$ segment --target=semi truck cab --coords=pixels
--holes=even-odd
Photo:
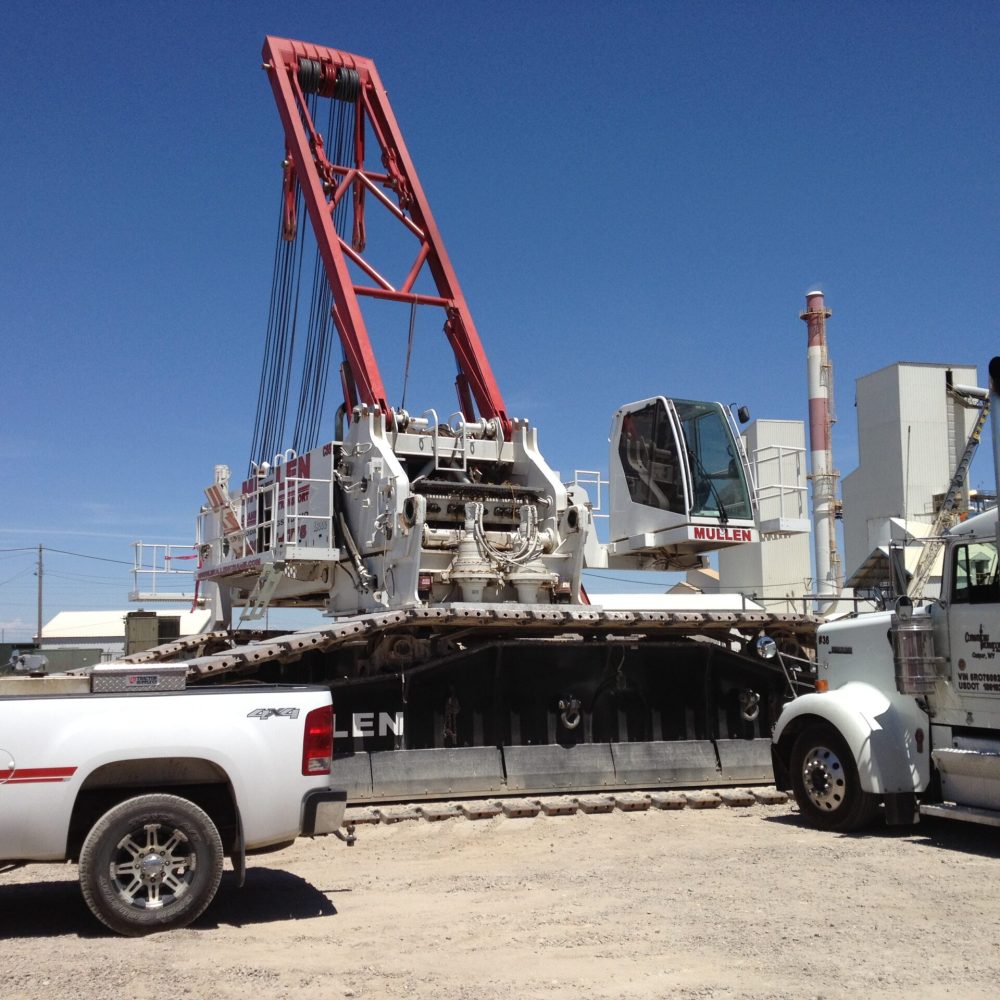
[[[949,532],[945,547],[941,597],[926,607],[915,608],[908,598],[899,598],[893,610],[826,623],[819,628],[817,646],[817,690],[786,705],[773,732],[772,755],[777,783],[792,790],[804,819],[815,826],[836,830],[859,829],[881,815],[891,824],[916,822],[920,815],[935,815],[1000,826],[1000,583],[997,571],[997,510],[993,509],[963,522]]]

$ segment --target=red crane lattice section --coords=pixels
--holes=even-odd
[[[391,413],[358,298],[371,297],[444,309],[444,330],[459,368],[456,387],[465,419],[500,419],[506,438],[511,427],[503,400],[376,68],[371,60],[334,49],[268,36],[262,53],[284,128],[286,140],[286,185],[285,236],[295,233],[295,181],[304,200],[333,297],[333,317],[346,355],[348,374],[344,384],[347,407],[359,402]],[[417,240],[418,250],[404,281],[396,288],[365,257],[365,201],[368,194],[377,199]],[[355,104],[354,153],[352,163],[332,163],[308,108],[307,93]],[[354,218],[351,245],[338,235],[333,219],[334,210],[347,196],[353,200]],[[384,173],[368,170],[364,167],[366,125],[380,147]],[[438,295],[418,294],[412,290],[425,266],[432,277]],[[347,262],[353,263],[373,284],[355,283]]]

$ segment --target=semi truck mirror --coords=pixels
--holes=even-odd
[[[755,651],[760,658],[767,660],[773,659],[777,654],[777,644],[773,638],[762,634],[755,642]]]

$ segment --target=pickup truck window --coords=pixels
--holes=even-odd
[[[951,599],[953,603],[967,603],[972,604],[1000,602],[1000,585],[997,574],[997,548],[994,542],[974,542],[955,547],[953,555],[952,592]]]

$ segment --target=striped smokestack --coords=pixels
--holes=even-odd
[[[838,597],[842,586],[840,563],[836,540],[835,521],[838,509],[837,490],[839,475],[833,468],[831,431],[833,422],[832,372],[827,349],[825,321],[832,313],[825,305],[822,290],[812,290],[806,294],[806,311],[799,317],[807,323],[808,337],[807,364],[810,436],[810,459],[812,486],[816,578],[814,590],[819,595]]]

